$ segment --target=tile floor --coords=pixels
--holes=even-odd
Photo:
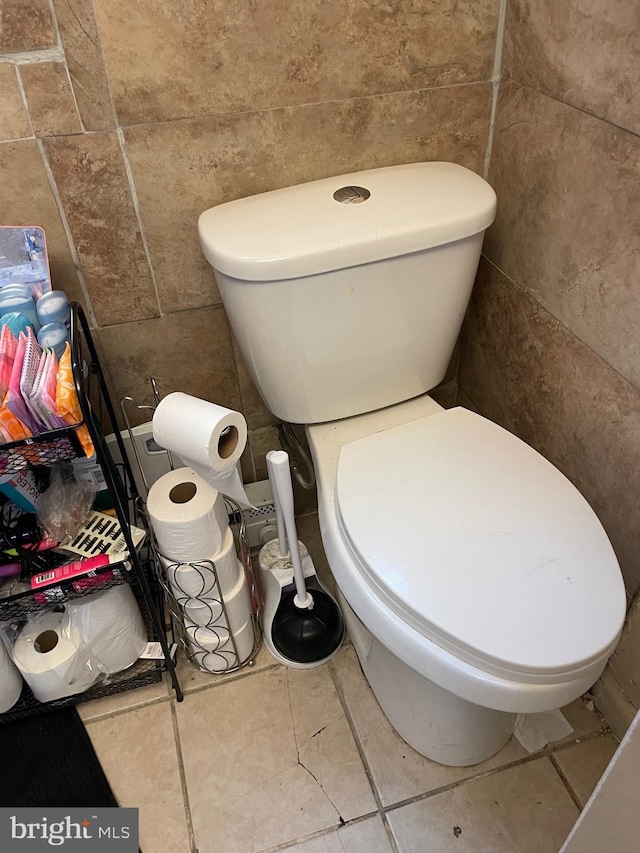
[[[575,732],[567,739],[530,756],[514,738],[491,760],[471,768],[447,768],[419,756],[399,738],[384,717],[362,675],[353,647],[347,643],[330,664],[307,671],[280,667],[263,647],[253,665],[227,677],[204,675],[183,661],[179,668],[186,699],[176,704],[166,683],[78,706],[120,805],[140,808],[142,853],[252,853],[283,851],[298,853],[557,853],[617,745],[587,701],[577,700],[564,711]],[[314,517],[306,516],[300,525],[320,572],[326,571]]]

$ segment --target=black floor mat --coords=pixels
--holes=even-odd
[[[118,805],[96,755],[84,725],[74,707],[70,707],[0,724],[0,806],[12,807],[45,806],[56,807],[109,807]]]

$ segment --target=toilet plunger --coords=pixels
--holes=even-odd
[[[272,451],[267,454],[267,463],[277,520],[279,556],[284,558],[289,553],[294,574],[295,588],[284,593],[273,619],[271,630],[273,644],[280,654],[292,661],[300,663],[309,663],[330,657],[342,642],[344,631],[342,617],[337,603],[323,590],[315,589],[310,593],[306,586],[298,544],[294,512],[294,502],[288,455],[285,451]]]

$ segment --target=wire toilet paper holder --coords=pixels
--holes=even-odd
[[[175,636],[187,659],[196,669],[209,674],[221,675],[233,672],[253,662],[262,644],[261,611],[261,600],[252,565],[243,510],[239,503],[230,497],[224,496],[228,516],[233,518],[232,529],[239,559],[247,586],[250,604],[248,621],[243,628],[250,626],[251,649],[243,654],[236,634],[231,628],[227,606],[221,588],[215,563],[211,559],[177,563],[161,553],[149,524],[156,574],[163,591]],[[167,573],[175,566],[188,566],[202,577],[203,594],[194,595],[180,587],[175,574],[170,584]],[[195,602],[209,608],[211,618],[204,624],[198,624],[195,631],[189,636],[184,616],[184,605]],[[145,484],[144,473],[133,438],[133,431],[127,410],[127,403],[139,410],[154,411],[156,406],[137,404],[133,398],[126,396],[119,401],[136,460]],[[199,640],[206,630],[217,637],[219,643],[213,648],[207,648]],[[151,377],[150,382],[155,405],[159,404],[160,397],[155,379]],[[170,468],[175,469],[173,456],[167,451]],[[146,506],[141,509],[146,514]]]
[[[225,497],[225,504],[229,514],[237,520],[237,529],[234,536],[240,552],[239,557],[248,591],[250,606],[249,618],[245,626],[250,626],[251,645],[249,651],[242,654],[236,632],[232,630],[226,601],[221,589],[215,564],[211,559],[178,563],[165,558],[154,543],[159,581],[163,588],[178,642],[189,662],[200,671],[220,675],[235,671],[252,662],[260,649],[262,638],[260,614],[261,602],[251,562],[243,511],[239,504],[231,498]],[[203,590],[207,587],[207,581],[212,581],[212,587],[201,594],[195,595],[180,587],[175,574],[170,584],[167,574],[174,567],[187,566],[201,575]],[[197,602],[210,610],[211,618],[198,626],[190,636],[184,618],[184,605]],[[198,640],[206,630],[218,637],[218,644],[213,649],[204,645]]]

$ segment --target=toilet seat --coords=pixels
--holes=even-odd
[[[617,561],[605,533],[589,505],[568,480],[545,459],[507,431],[465,409],[451,409],[373,434],[342,446],[338,461],[335,494],[336,516],[341,536],[362,581],[395,615],[445,651],[488,674],[529,684],[563,682],[578,677],[607,657],[616,645],[624,616],[625,597]]]

